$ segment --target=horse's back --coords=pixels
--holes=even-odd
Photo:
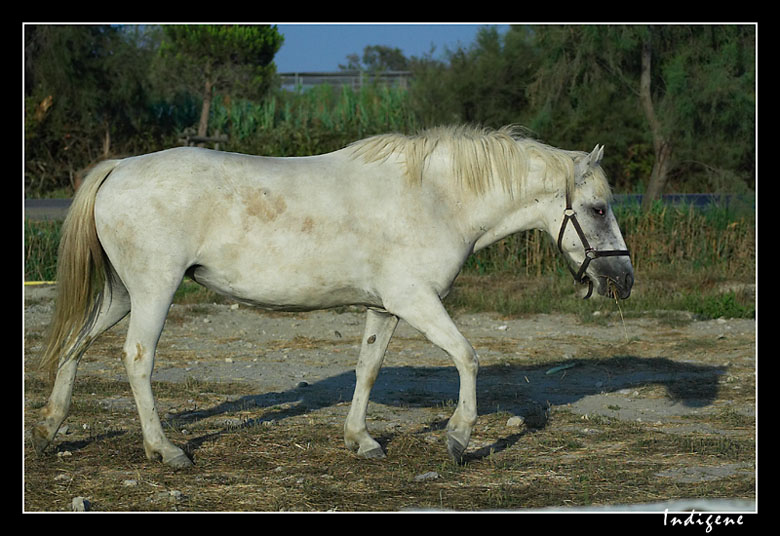
[[[124,160],[107,179],[96,203],[96,222],[100,233],[112,243],[104,246],[121,263],[155,262],[175,271],[189,270],[194,279],[220,292],[262,305],[280,308],[316,308],[351,303],[378,305],[376,286],[406,257],[421,258],[421,252],[401,253],[418,247],[425,211],[421,196],[410,195],[399,166],[364,163],[342,152],[303,158],[267,158],[191,148],[178,148]],[[404,223],[410,216],[418,219],[417,227]]]

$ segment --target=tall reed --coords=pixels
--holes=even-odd
[[[417,130],[419,126],[415,115],[409,107],[406,90],[394,87],[369,85],[356,89],[346,86],[338,88],[321,84],[305,91],[294,92],[282,91],[272,94],[258,102],[220,97],[215,99],[210,120],[210,131],[228,135],[230,140],[226,146],[228,150],[273,156],[301,156],[337,150],[350,142],[370,135],[389,132],[411,133]]]
[[[644,212],[636,205],[621,207],[616,212],[628,246],[632,253],[632,260],[637,271],[669,271],[673,272],[703,270],[717,278],[753,279],[755,275],[756,257],[756,225],[754,213],[743,212],[737,213],[726,207],[717,206],[701,209],[691,206],[674,206],[657,202],[649,212]]]

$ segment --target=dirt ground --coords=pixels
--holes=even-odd
[[[606,310],[587,323],[569,315],[537,315],[520,318],[503,318],[495,314],[457,314],[455,322],[480,355],[478,392],[481,420],[497,414],[510,425],[543,429],[558,409],[574,416],[578,435],[600,430],[605,422],[633,423],[670,436],[705,438],[752,438],[755,434],[756,325],[754,320],[726,319],[699,321],[682,314],[626,319]],[[192,401],[160,399],[159,410],[167,418],[185,415],[216,416],[226,424],[244,425],[253,408],[287,408],[302,404],[307,415],[338,422],[346,415],[354,386],[354,373],[365,316],[360,309],[274,315],[234,304],[173,305],[159,344],[153,382],[227,382],[246,385],[252,394],[220,398],[208,407],[194,407]],[[457,398],[458,376],[448,357],[402,321],[390,343],[382,370],[373,390],[369,410],[369,429],[375,437],[449,417]],[[720,462],[666,467],[654,477],[675,485],[731,479],[755,480],[755,460],[728,457]],[[103,336],[82,359],[78,376],[125,382],[125,374],[120,358],[127,319]],[[29,365],[52,312],[54,287],[25,288],[24,322],[26,378],[38,375]],[[123,394],[98,397],[99,406],[132,416],[136,408],[126,390]],[[468,452],[478,452],[493,441],[475,434]],[[25,425],[36,421],[33,401],[26,399]],[[284,424],[283,410],[263,414],[262,419]]]

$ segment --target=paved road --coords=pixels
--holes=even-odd
[[[24,203],[24,215],[26,219],[39,220],[63,220],[71,203],[72,199],[26,199]]]

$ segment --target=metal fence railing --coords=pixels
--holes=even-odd
[[[319,72],[296,72],[278,73],[282,88],[287,90],[304,89],[317,85],[326,84],[337,86],[347,86],[358,89],[365,85],[372,84],[394,86],[406,89],[412,73],[408,71],[387,71],[372,73],[354,70],[356,71]]]

